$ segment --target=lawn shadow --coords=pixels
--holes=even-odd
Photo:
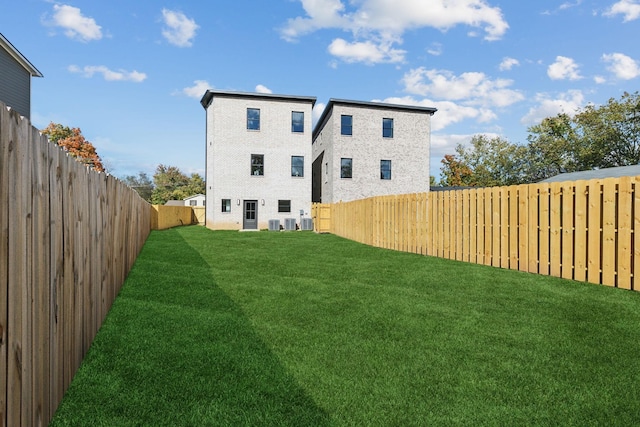
[[[328,413],[317,405],[280,362],[255,331],[241,309],[219,288],[206,261],[174,229],[151,234],[63,401],[51,425],[281,425],[307,425],[322,426],[331,424]]]

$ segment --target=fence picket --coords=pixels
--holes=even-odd
[[[562,208],[561,212],[562,230],[561,241],[562,239],[561,250],[561,277],[568,279],[573,279],[573,266],[574,238],[574,216],[575,196],[573,184],[569,182],[562,185]]]
[[[490,251],[491,255],[491,266],[500,266],[501,261],[500,256],[501,258],[501,212],[502,198],[500,193],[504,189],[497,187],[493,187],[491,190],[491,210],[492,214],[491,229],[492,232],[490,237],[491,239]],[[508,201],[505,201],[508,205]]]
[[[603,254],[615,254],[616,226],[616,206],[617,180],[614,178],[608,178],[603,181],[603,198],[602,249]],[[609,256],[602,256],[602,283],[609,286],[615,286],[616,282],[615,269],[615,257]]]
[[[618,184],[618,205],[616,211],[618,216],[617,227],[618,232],[616,253],[618,254],[618,264],[616,268],[617,280],[617,287],[627,289],[631,289],[631,274],[632,252],[632,182],[630,177],[621,177]]]
[[[550,273],[552,276],[561,277],[562,224],[562,183],[551,183],[550,206],[550,219],[549,223],[550,227],[550,247],[549,251],[550,259]]]
[[[550,184],[544,183],[539,186],[539,247],[539,274],[548,275],[550,274],[551,259],[550,250],[551,239],[550,222],[551,210],[550,212],[551,190]]]
[[[588,217],[588,247],[587,252],[588,256],[587,265],[587,281],[594,283],[601,283],[602,261],[602,243],[602,183],[598,180],[588,182],[588,209],[587,213]]]
[[[8,262],[9,252],[8,245],[2,244],[0,248],[0,367],[0,425],[7,425],[7,396],[5,390],[7,390],[8,362],[7,358],[8,348],[8,286],[4,285],[9,282],[9,269]],[[10,203],[9,192],[9,185],[10,145],[13,149],[10,134],[11,125],[9,115],[5,113],[0,113],[0,242],[7,242],[9,238],[9,207]],[[5,110],[4,106],[0,105],[1,110]]]
[[[575,211],[574,232],[575,236],[574,259],[574,279],[580,281],[586,281],[587,257],[587,198],[586,181],[581,181],[575,182]]]

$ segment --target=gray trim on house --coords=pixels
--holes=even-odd
[[[32,64],[4,37],[2,33],[0,33],[0,46],[33,77],[43,77],[42,73]]]
[[[354,107],[386,109],[391,109],[399,111],[424,112],[433,115],[437,110],[436,108],[407,105],[376,102],[359,101],[331,98],[324,110],[313,131],[312,139],[315,140],[317,135],[324,126],[326,121],[330,115],[334,105],[344,105]]]
[[[211,103],[214,97],[248,98],[262,99],[271,100],[292,101],[311,102],[312,106],[315,105],[317,97],[303,96],[296,96],[275,94],[253,93],[247,92],[229,91],[207,90],[203,96],[200,102],[203,108],[207,109]]]
[[[613,177],[634,176],[640,176],[640,165],[633,165],[629,166],[625,166],[606,168],[575,172],[563,173],[546,179],[539,182],[552,182],[575,181],[582,180],[601,179]]]

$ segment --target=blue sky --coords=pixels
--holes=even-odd
[[[440,160],[459,143],[467,143],[474,134],[498,135],[525,144],[528,127],[562,111],[571,114],[588,103],[601,104],[626,92],[637,92],[640,81],[640,0],[499,1],[495,0],[393,0],[147,1],[72,1],[24,0],[0,4],[0,32],[45,75],[32,81],[32,123],[42,129],[51,121],[78,128],[94,144],[112,174],[120,177],[141,171],[152,174],[158,164],[177,166],[186,173],[204,173],[205,113],[199,102],[206,89],[263,92],[318,97],[314,116],[318,118],[329,98],[391,102],[438,108],[432,120],[431,175],[440,176]]]

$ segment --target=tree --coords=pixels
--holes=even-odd
[[[468,166],[460,161],[457,156],[447,153],[441,161],[443,165],[441,168],[442,176],[441,185],[446,186],[465,186],[470,185],[471,177],[473,172]]]
[[[534,182],[560,173],[610,167],[640,164],[640,94],[635,94],[624,93],[620,100],[610,99],[605,105],[599,106],[589,105],[576,113],[573,118],[564,113],[544,120],[539,124],[529,128],[528,177],[528,182]]]
[[[104,172],[105,170],[101,160],[93,144],[86,140],[79,128],[71,128],[52,122],[41,132],[48,137],[49,141],[61,147],[78,161],[94,169],[99,172]]]
[[[148,202],[151,202],[151,198],[154,187],[153,181],[149,178],[147,174],[143,172],[139,172],[138,176],[131,175],[123,177],[123,180],[126,184],[137,192],[140,196],[142,198]]]
[[[619,100],[610,98],[606,104],[599,107],[591,105],[586,107],[574,117],[576,129],[586,141],[585,143],[589,148],[588,167],[610,167],[640,164],[640,94],[636,91],[633,95],[625,92]]]
[[[170,200],[181,200],[192,195],[205,193],[205,183],[203,179],[199,174],[195,173],[188,177],[176,167],[172,166],[167,166],[159,164],[153,177],[155,187],[152,192],[150,201],[154,204],[163,204]]]
[[[485,135],[474,135],[471,140],[469,148],[459,144],[456,148],[456,155],[446,155],[442,161],[443,165],[442,170],[445,185],[454,186],[479,186],[483,187],[519,184],[524,180],[524,167],[526,155],[526,147],[514,144],[500,137],[489,137]]]
[[[590,162],[586,161],[588,149],[581,147],[583,142],[575,128],[572,118],[566,114],[562,113],[554,117],[546,118],[539,124],[529,128],[526,169],[526,182],[536,182],[561,173],[579,171]]]

